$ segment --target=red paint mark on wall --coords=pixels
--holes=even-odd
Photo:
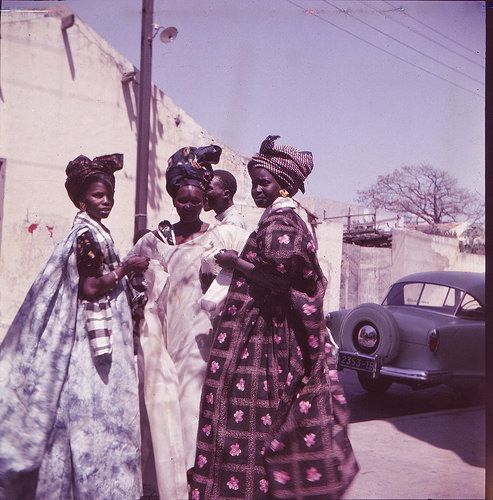
[[[46,225],[47,230],[49,234],[50,238],[54,238],[53,237],[54,226],[50,226]]]
[[[39,224],[35,223],[33,223],[28,227],[28,231],[30,234],[34,234],[32,233],[38,228]]]

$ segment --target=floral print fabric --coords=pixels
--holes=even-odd
[[[77,257],[77,264],[79,275],[83,276],[100,277],[103,273],[103,268],[104,256],[98,243],[90,231],[88,230],[77,237],[77,243],[76,247]]]
[[[292,209],[283,209],[269,214],[250,237],[242,253],[243,258],[256,264],[253,272],[269,277],[270,288],[258,286],[239,273],[235,272],[221,319],[216,329],[202,395],[196,458],[192,476],[190,493],[191,499],[245,498],[313,498],[327,499],[340,497],[352,480],[358,469],[347,434],[348,412],[330,346],[326,341],[326,330],[322,306],[326,283],[317,261],[314,242],[305,225]]]

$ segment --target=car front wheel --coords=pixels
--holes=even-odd
[[[383,394],[389,389],[392,384],[392,382],[387,379],[381,377],[379,378],[373,378],[370,374],[358,372],[357,374],[360,385],[368,392],[374,394]]]

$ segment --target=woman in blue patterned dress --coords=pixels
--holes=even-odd
[[[17,499],[35,498],[44,499],[138,499],[141,495],[140,442],[138,388],[134,362],[132,321],[129,301],[130,291],[126,276],[135,271],[144,271],[148,265],[148,258],[134,256],[120,263],[110,232],[100,221],[109,215],[114,203],[115,171],[122,168],[123,156],[118,154],[91,159],[81,155],[68,164],[66,186],[69,196],[79,210],[71,231],[57,247],[29,291],[0,348],[0,498]]]

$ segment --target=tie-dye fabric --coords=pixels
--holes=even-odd
[[[242,258],[255,264],[254,272],[269,278],[270,288],[260,287],[239,272],[235,272],[221,318],[214,332],[214,338],[202,394],[196,456],[191,483],[190,495],[193,500],[282,498],[287,499],[324,499],[339,498],[352,480],[358,469],[347,434],[348,412],[342,388],[338,380],[334,357],[326,340],[327,331],[322,308],[326,282],[318,263],[314,242],[304,223],[290,208],[272,211],[262,218],[257,232],[252,233],[242,253]]]
[[[141,496],[140,448],[138,389],[133,356],[132,323],[128,301],[123,285],[119,284],[109,295],[112,313],[113,347],[112,353],[92,359],[84,311],[78,296],[78,276],[76,254],[76,237],[91,228],[76,221],[68,236],[59,244],[30,289],[0,348],[0,488],[0,498],[17,499],[69,499],[73,498],[96,499],[135,499]]]

